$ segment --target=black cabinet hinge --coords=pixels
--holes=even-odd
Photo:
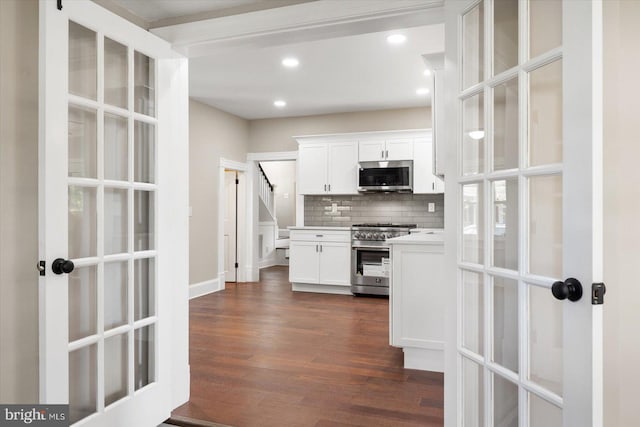
[[[235,268],[238,268],[239,267],[239,263],[236,262],[235,264]]]
[[[604,303],[604,296],[606,292],[606,287],[604,283],[593,283],[592,286],[592,296],[591,301],[593,305],[600,305]]]
[[[235,182],[237,186],[239,183],[239,179],[236,179]]]
[[[62,10],[63,6],[62,4],[62,0],[57,0],[57,8],[58,10]]]

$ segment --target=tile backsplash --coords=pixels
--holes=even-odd
[[[380,193],[348,196],[304,196],[304,225],[309,226],[348,226],[359,223],[389,223],[416,224],[420,228],[444,228],[444,194],[424,194]],[[435,212],[428,212],[428,203],[435,203]]]

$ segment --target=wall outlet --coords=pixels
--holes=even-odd
[[[428,203],[428,212],[432,213],[435,212],[435,203]]]
[[[331,212],[333,213],[337,213],[338,211],[337,207],[337,203],[332,203],[331,206]]]

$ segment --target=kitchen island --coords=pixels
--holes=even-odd
[[[425,231],[387,240],[391,247],[391,265],[389,314],[390,324],[390,345],[404,349],[404,368],[444,372],[444,244],[442,231]]]

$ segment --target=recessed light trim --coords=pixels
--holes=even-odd
[[[482,130],[476,130],[468,132],[468,136],[472,139],[475,140],[479,140],[483,138],[484,138],[485,132]]]
[[[426,95],[430,92],[428,88],[419,88],[416,90],[416,94],[419,95]]]
[[[395,45],[399,45],[405,43],[407,39],[407,37],[403,34],[395,33],[397,34],[392,34],[387,37],[387,42],[390,44]]]
[[[282,100],[278,99],[280,100],[275,100],[273,103],[274,106],[278,108],[283,108],[287,105],[286,101]]]
[[[286,57],[281,62],[284,67],[291,68],[295,68],[299,66],[299,61],[297,58],[293,57]]]
[[[425,69],[423,73],[425,77],[426,75],[427,77],[431,76],[432,73],[430,69]]]

